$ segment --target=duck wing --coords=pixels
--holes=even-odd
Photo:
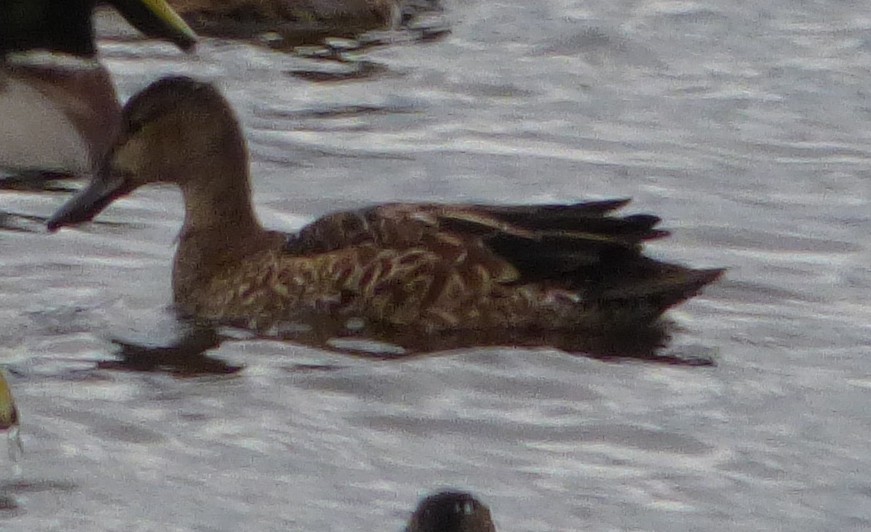
[[[284,249],[285,256],[311,257],[325,271],[346,271],[339,275],[360,292],[392,301],[385,308],[415,301],[425,307],[435,302],[465,301],[472,305],[477,297],[491,297],[496,284],[509,291],[498,291],[509,298],[536,291],[542,305],[557,295],[595,303],[604,315],[615,315],[612,321],[619,322],[626,313],[632,322],[651,320],[672,306],[691,297],[722,274],[720,269],[697,270],[643,256],[643,242],[666,236],[667,232],[656,228],[660,218],[645,214],[621,216],[612,213],[627,203],[624,199],[561,205],[513,206],[455,205],[394,203],[328,215],[310,224],[288,240]],[[351,264],[340,263],[347,254],[333,252],[352,251]]]
[[[308,255],[331,252],[344,248],[365,245],[388,249],[418,249],[440,255],[454,263],[473,260],[493,271],[491,277],[507,282],[530,282],[553,281],[571,285],[597,283],[610,269],[628,272],[630,263],[651,260],[642,258],[641,247],[643,241],[667,236],[668,232],[656,228],[659,217],[643,214],[616,216],[611,213],[629,202],[624,199],[568,204],[488,206],[395,203],[330,214],[308,225],[288,240],[284,252],[293,255]]]

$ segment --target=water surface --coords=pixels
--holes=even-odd
[[[727,278],[671,315],[679,327],[667,353],[716,359],[713,368],[603,362],[550,349],[473,348],[404,360],[374,361],[286,342],[239,338],[207,352],[240,371],[185,379],[165,372],[114,371],[97,367],[118,357],[111,337],[165,331],[171,257],[182,214],[179,194],[171,188],[146,188],[106,210],[99,223],[48,236],[37,223],[67,199],[69,192],[3,191],[0,211],[30,216],[4,221],[0,239],[0,353],[17,397],[26,452],[17,478],[9,467],[0,494],[16,502],[0,516],[10,530],[398,530],[421,494],[449,485],[475,491],[490,506],[500,531],[610,530],[865,530],[871,527],[871,453],[868,449],[871,323],[869,141],[867,88],[871,79],[871,18],[850,3],[510,0],[447,3],[451,34],[422,43],[396,33],[392,42],[354,53],[376,67],[372,76],[310,76],[311,72],[345,72],[346,66],[227,41],[205,40],[192,58],[162,44],[104,40],[100,48],[124,98],[166,73],[185,73],[213,81],[228,95],[247,131],[258,212],[266,225],[292,231],[322,212],[389,200],[527,202],[634,197],[628,211],[659,213],[674,236],[651,246],[653,254],[701,267],[728,266]]]

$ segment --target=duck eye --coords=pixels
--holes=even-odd
[[[126,130],[127,136],[131,136],[135,135],[140,132],[144,124],[140,121],[129,120],[126,126]]]
[[[454,513],[461,515],[470,515],[474,513],[474,503],[470,501],[466,501],[462,503],[458,502],[454,504]]]

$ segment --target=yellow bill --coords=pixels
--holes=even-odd
[[[109,0],[108,3],[117,9],[131,25],[144,34],[151,37],[167,39],[186,51],[193,47],[197,40],[197,35],[183,19],[169,6],[165,0]]]
[[[10,389],[3,373],[0,370],[0,430],[7,430],[18,424],[18,412]]]
[[[0,431],[8,431],[8,438],[10,443],[8,448],[9,458],[16,462],[23,452],[23,448],[19,431],[19,415],[9,386],[2,371],[0,371]]]

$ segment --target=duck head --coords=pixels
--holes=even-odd
[[[421,501],[411,518],[405,532],[496,532],[488,507],[479,501],[469,493],[457,491],[443,491],[427,497]]]
[[[114,200],[148,183],[172,183],[178,185],[187,197],[200,198],[205,208],[214,203],[213,199],[236,192],[247,195],[247,155],[243,137],[234,113],[224,98],[212,85],[185,77],[168,77],[155,82],[129,100],[123,110],[120,136],[89,184],[55,213],[47,223],[48,229],[53,232],[61,227],[91,220]]]
[[[38,49],[70,54],[83,57],[95,56],[94,34],[92,11],[98,0],[4,0],[0,5],[0,57],[6,53]],[[146,35],[171,41],[184,50],[192,48],[196,41],[196,34],[172,9],[164,0],[106,0],[100,3],[109,4],[119,11],[130,24]]]

